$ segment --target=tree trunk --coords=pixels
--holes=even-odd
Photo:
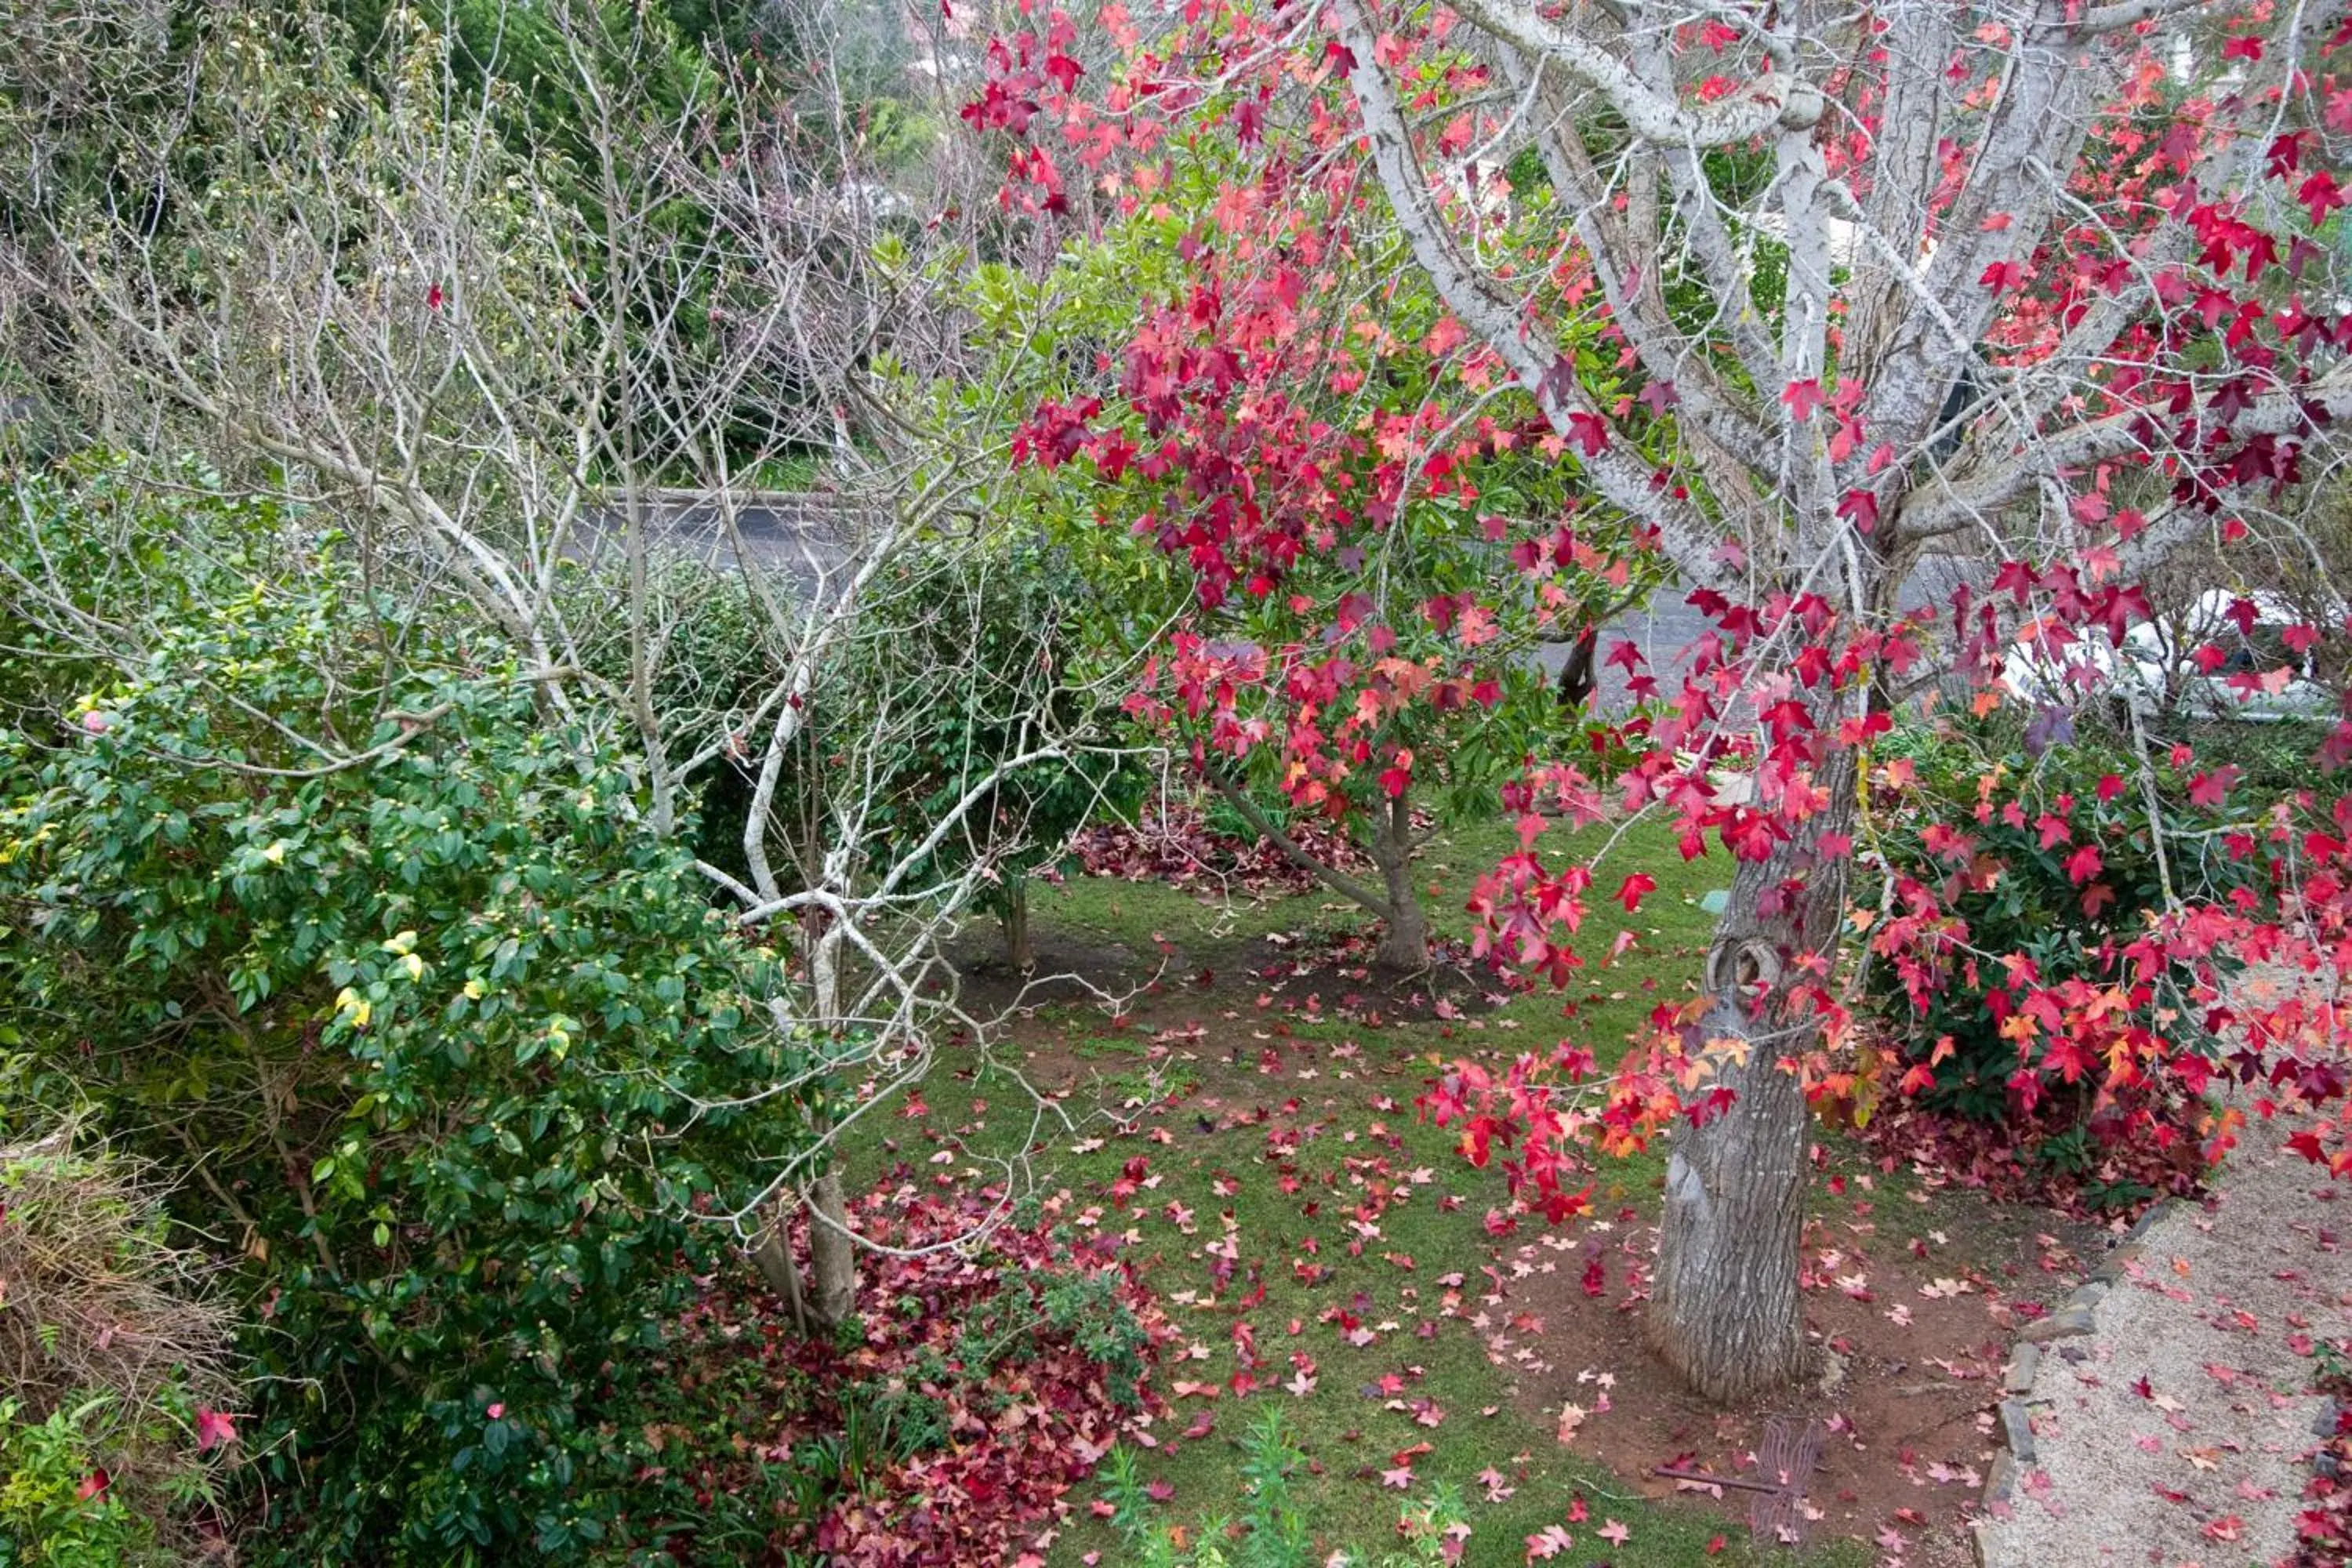
[[[1009,881],[1006,903],[1001,916],[1005,942],[1007,961],[1016,973],[1027,974],[1034,969],[1035,963],[1031,942],[1026,878],[1016,874]]]
[[[1576,639],[1559,674],[1557,689],[1557,703],[1562,714],[1576,714],[1582,710],[1597,684],[1596,662],[1598,625],[1588,625]]]
[[[798,1263],[792,1254],[786,1225],[785,1203],[778,1202],[776,1218],[752,1249],[752,1258],[772,1290],[783,1297],[793,1315],[795,1332],[805,1336],[809,1329],[804,1287]]]
[[[834,1163],[805,1194],[809,1208],[810,1291],[807,1305],[817,1324],[827,1329],[837,1327],[854,1309],[857,1282],[856,1247],[848,1233],[843,1180],[835,1150]],[[830,1037],[838,1038],[843,1027],[840,1011],[840,954],[844,933],[829,921],[820,926],[807,952],[812,1009]],[[814,1130],[821,1140],[830,1138],[835,1130],[830,1114],[820,1109]]]
[[[1810,1119],[1801,1084],[1778,1064],[1811,1047],[1813,1026],[1804,1012],[1788,1005],[1786,984],[1801,976],[1800,955],[1832,952],[1843,918],[1849,851],[1815,855],[1819,837],[1849,832],[1855,812],[1854,758],[1840,752],[1816,777],[1829,791],[1829,804],[1767,861],[1741,863],[1709,956],[1704,981],[1713,1003],[1702,1027],[1719,1065],[1710,1086],[1730,1089],[1732,1103],[1697,1128],[1679,1123],[1670,1142],[1657,1275],[1646,1326],[1654,1350],[1699,1393],[1719,1402],[1739,1401],[1796,1382],[1811,1369],[1798,1284]],[[1760,912],[1763,896],[1802,875],[1803,889],[1769,918]]]
[[[1417,973],[1428,966],[1428,932],[1425,918],[1410,885],[1410,812],[1404,797],[1393,802],[1384,823],[1376,814],[1369,852],[1384,875],[1385,891],[1379,890],[1319,861],[1265,816],[1237,785],[1212,770],[1208,779],[1249,826],[1282,851],[1292,863],[1384,922],[1386,932],[1376,961],[1384,966],[1405,973]]]
[[[1377,964],[1388,970],[1406,973],[1417,973],[1429,967],[1429,929],[1425,914],[1412,882],[1412,847],[1409,794],[1402,794],[1392,800],[1383,820],[1377,823],[1371,837],[1371,854],[1382,877],[1385,894],[1384,933],[1376,956]]]
[[[855,1305],[856,1277],[855,1247],[847,1234],[847,1216],[841,1175],[836,1168],[818,1178],[810,1194],[810,1241],[813,1314],[817,1322],[827,1329],[836,1328],[848,1317]]]

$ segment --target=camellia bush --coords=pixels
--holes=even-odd
[[[752,1181],[751,1148],[787,1153],[804,1138],[789,1095],[729,1112],[702,1110],[793,1075],[814,1048],[772,1027],[773,961],[723,920],[681,844],[643,831],[627,776],[591,743],[541,721],[530,685],[456,625],[377,595],[280,513],[195,498],[166,509],[109,491],[26,481],[11,504],[65,540],[122,529],[127,552],[169,589],[139,606],[138,657],[106,668],[74,645],[76,605],[8,626],[14,647],[57,653],[12,666],[11,725],[0,741],[0,1016],[26,1055],[21,1090],[35,1101],[85,1106],[121,1148],[186,1176],[180,1212],[233,1257],[252,1402],[240,1437],[256,1552],[292,1561],[577,1558],[632,1540],[625,1499],[634,1463],[600,1414],[625,1394],[670,1309],[691,1289],[692,1208],[715,1183]],[[68,699],[44,674],[87,683]]]

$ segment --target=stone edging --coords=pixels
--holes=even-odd
[[[1986,1533],[1996,1519],[1995,1509],[2011,1506],[2021,1477],[2033,1467],[2036,1458],[2029,1405],[2045,1343],[2090,1335],[2095,1331],[2095,1307],[2121,1279],[2127,1265],[2139,1257],[2145,1239],[2159,1219],[2192,1201],[2168,1195],[2150,1206],[2092,1273],[2055,1310],[2025,1325],[2018,1333],[2011,1359],[2004,1371],[1997,1413],[2006,1447],[1990,1465],[1979,1516],[1970,1530],[1978,1568],[1991,1568]]]

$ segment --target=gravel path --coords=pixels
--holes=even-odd
[[[2250,1125],[2210,1201],[2165,1210],[2094,1310],[2091,1333],[2043,1342],[2021,1404],[2031,1417],[2032,1458],[2019,1466],[2008,1505],[1996,1505],[1980,1535],[1987,1568],[2055,1568],[2103,1564],[2219,1568],[2275,1563],[2290,1558],[2320,1398],[2311,1394],[2310,1342],[2346,1333],[2352,1311],[2352,1190],[2282,1146],[2285,1127]]]

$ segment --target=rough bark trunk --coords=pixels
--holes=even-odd
[[[1025,974],[1034,969],[1034,958],[1032,947],[1025,878],[1016,875],[1009,885],[1007,901],[1001,916],[1005,942],[1007,962],[1016,973]]]
[[[1381,967],[1402,973],[1415,973],[1429,967],[1429,927],[1422,904],[1412,884],[1412,847],[1409,795],[1397,795],[1371,835],[1371,854],[1382,878],[1386,909],[1382,913],[1385,930],[1375,960]]]
[[[1818,779],[1829,791],[1828,805],[1768,861],[1740,865],[1707,962],[1705,983],[1713,1003],[1703,1027],[1721,1063],[1714,1083],[1733,1091],[1731,1105],[1696,1128],[1680,1125],[1670,1142],[1657,1275],[1647,1325],[1653,1348],[1696,1391],[1714,1401],[1736,1402],[1797,1382],[1811,1368],[1798,1286],[1810,1115],[1801,1086],[1778,1062],[1811,1047],[1813,1024],[1786,1006],[1785,983],[1797,977],[1800,955],[1832,952],[1843,914],[1847,854],[1814,855],[1821,835],[1848,833],[1854,817],[1854,763],[1850,752],[1833,758]],[[1765,896],[1801,874],[1804,890],[1769,918],[1761,912]]]
[[[811,1218],[810,1236],[813,1315],[818,1323],[831,1330],[844,1321],[854,1308],[856,1286],[856,1251],[847,1233],[847,1218],[842,1177],[836,1169],[818,1178],[810,1194]]]

